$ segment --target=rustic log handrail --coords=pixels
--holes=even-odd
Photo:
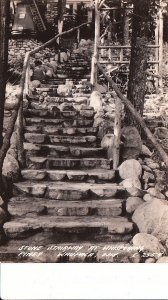
[[[117,95],[125,106],[127,107],[138,124],[140,125],[147,137],[149,139],[153,146],[154,147],[165,164],[165,165],[168,169],[168,156],[160,144],[159,144],[154,136],[146,125],[143,119],[139,113],[136,110],[132,104],[121,92],[116,84],[106,73],[102,66],[97,61],[97,66],[100,71],[104,76],[114,90]],[[117,147],[117,144],[116,143],[115,148]],[[116,142],[118,143],[119,141]]]
[[[129,45],[108,45],[104,46],[98,46],[98,49],[131,49],[131,46]],[[155,48],[159,48],[161,46],[157,45],[147,45],[147,48],[151,49]]]
[[[33,50],[29,52],[26,53],[24,60],[22,73],[20,81],[20,91],[18,95],[17,96],[18,99],[17,104],[15,108],[9,121],[3,141],[3,144],[0,150],[0,174],[2,174],[3,163],[7,153],[10,147],[10,143],[11,137],[14,131],[15,125],[17,119],[18,117],[17,128],[17,137],[18,157],[20,161],[21,165],[23,162],[23,96],[25,84],[26,74],[27,68],[29,64],[30,56],[42,50],[55,41],[60,37],[75,31],[84,26],[91,24],[91,22],[87,22],[72,28],[67,31],[58,34],[54,37],[42,45],[37,47]]]

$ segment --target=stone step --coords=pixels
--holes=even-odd
[[[26,111],[24,111],[24,115],[27,117],[38,117],[55,118],[73,118],[78,116],[76,115],[80,115],[76,110],[70,111],[62,111],[62,112],[55,106],[49,106],[47,110],[47,108],[43,108],[35,109],[34,108],[30,109],[26,109]],[[87,110],[83,117],[93,118],[94,114],[94,111],[92,111],[88,113],[88,111]],[[83,116],[82,113],[81,116]]]
[[[27,117],[33,117],[33,116],[37,117],[41,117],[62,118],[78,118],[82,117],[91,119],[94,117],[95,113],[93,109],[83,109],[79,111],[75,110],[75,109],[71,111],[69,110],[60,111],[58,107],[55,105],[48,105],[48,109],[46,106],[42,108],[39,104],[35,104],[39,106],[39,108],[35,108],[27,109],[26,110],[23,114]]]
[[[29,156],[31,157],[27,157],[27,167],[30,169],[47,169],[51,170],[66,169],[73,169],[71,170],[78,169],[78,170],[85,169],[89,169],[100,168],[109,170],[112,169],[112,160],[101,158],[61,158],[45,157],[41,157]]]
[[[93,147],[96,146],[96,142],[97,140],[96,136],[91,136],[84,135],[86,136],[64,135],[51,135],[47,134],[31,133],[25,133],[24,136],[25,141],[29,143],[39,144],[43,144],[62,145],[79,145],[93,146]]]
[[[76,127],[70,127],[64,128],[61,126],[50,126],[52,125],[45,126],[39,125],[35,125],[33,126],[26,126],[24,127],[24,131],[27,133],[32,133],[51,134],[58,135],[56,134],[67,135],[83,135],[81,136],[90,134],[95,135],[96,135],[98,130],[97,129],[96,127],[86,127],[82,128]]]
[[[81,171],[79,170],[45,170],[47,169],[37,170],[25,169],[21,171],[21,172],[23,180],[29,180],[40,181],[44,180],[57,181],[69,181],[82,182],[80,181],[89,182],[97,182],[104,181],[111,182],[115,180],[116,176],[116,172],[113,170],[94,169]]]
[[[24,143],[24,149],[27,156],[43,156],[45,157],[49,156],[61,158],[61,157],[68,158],[83,158],[96,157],[94,158],[101,157],[106,157],[106,155],[107,155],[105,150],[101,148],[89,148],[91,147],[85,148],[86,147],[60,146],[54,145],[40,144]]]
[[[53,84],[67,84],[69,82],[73,82],[74,85],[82,84],[86,83],[85,84],[89,83],[87,84],[91,83],[86,79],[79,79],[79,80],[77,79],[73,80],[70,78],[63,79],[55,78],[51,78],[53,79],[49,79],[47,83],[43,84],[41,84],[41,87],[43,87],[43,85],[51,84],[55,85]]]
[[[77,67],[84,66],[90,66],[90,62],[87,61],[82,58],[75,58],[71,59],[71,57],[67,62],[62,64],[59,66],[58,65],[58,69],[62,69],[62,67],[67,66],[73,67],[74,66],[79,66]]]
[[[4,230],[7,238],[14,239],[24,239],[31,236],[31,240],[33,243],[33,236],[41,233],[44,237],[46,233],[46,239],[52,243],[57,243],[70,240],[75,242],[83,240],[86,241],[92,241],[100,237],[103,242],[103,238],[107,235],[110,235],[111,241],[116,239],[120,239],[122,241],[123,236],[132,233],[133,229],[133,223],[128,221],[128,219],[123,217],[115,217],[107,218],[100,216],[96,217],[96,216],[67,217],[65,216],[59,217],[51,216],[39,216],[38,219],[32,218],[16,218],[4,224]]]
[[[113,217],[120,216],[123,211],[123,205],[124,199],[97,200],[77,201],[63,201],[40,198],[13,197],[10,201],[8,207],[9,214],[13,217],[37,217],[41,215],[64,216],[100,216]]]
[[[13,183],[13,190],[14,196],[22,195],[26,195],[32,197],[38,197],[43,198],[43,197],[51,199],[62,200],[68,201],[71,200],[77,200],[100,199],[110,199],[114,197],[120,196],[125,197],[126,193],[123,187],[115,184],[109,183],[102,184],[88,183],[77,183],[63,182],[65,183],[55,181],[53,182],[43,181],[34,183],[33,181],[24,181],[26,182]]]
[[[75,95],[74,97],[51,97],[47,96],[47,102],[46,106],[49,103],[50,106],[54,105],[59,107],[59,105],[63,103],[74,104],[83,104],[87,105],[88,101],[88,98],[91,96],[87,94],[85,94],[85,95],[81,97],[80,95],[80,97]],[[32,98],[32,100],[30,104],[30,107],[33,107],[33,105],[40,105],[39,103],[39,99],[37,98]],[[40,93],[43,94],[43,93],[44,92]]]
[[[48,125],[58,125],[58,124],[62,126],[63,127],[91,127],[93,124],[93,119],[86,119],[82,118],[76,119],[65,119],[45,118],[41,118],[35,117],[33,118],[26,118],[26,123],[29,127],[29,125],[39,124],[43,126]]]
[[[43,92],[47,93],[46,92],[48,93],[49,92],[55,92],[57,95],[57,88],[56,87],[52,88],[48,87],[48,86],[46,83],[45,86],[41,86],[37,88],[36,89],[37,92],[45,93]]]

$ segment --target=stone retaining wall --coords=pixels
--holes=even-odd
[[[16,59],[19,61],[23,59],[26,53],[27,52],[33,50],[34,48],[39,46],[43,44],[42,43],[37,41],[37,40],[24,39],[20,39],[16,40],[12,39],[9,42],[9,64]]]

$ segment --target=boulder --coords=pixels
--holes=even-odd
[[[5,110],[12,110],[16,108],[18,103],[18,97],[16,96],[12,96],[12,95],[8,97],[5,102]]]
[[[164,257],[160,257],[157,261],[156,263],[168,263],[168,256],[162,256]]]
[[[8,153],[7,151],[7,155],[9,155],[15,158],[16,160],[18,156],[17,151],[17,149],[15,148],[11,148],[13,147],[9,148]]]
[[[121,150],[121,154],[122,160],[133,159],[134,159],[138,158],[142,150],[142,141],[140,135],[138,131],[135,127],[129,126],[128,127],[124,127],[121,131],[121,139],[123,142],[123,144]]]
[[[147,172],[152,172],[152,169],[145,165],[142,165],[143,170],[145,170]]]
[[[7,155],[6,155],[3,165],[3,175],[8,178],[12,180],[14,182],[15,182],[19,179],[20,173],[19,165],[17,160],[12,156],[9,154]]]
[[[165,200],[154,199],[153,201],[150,201],[143,204],[136,209],[132,217],[133,222],[136,224],[139,229],[140,232],[151,234],[158,238],[160,242],[165,242],[168,238],[168,202]]]
[[[89,105],[94,108],[95,111],[98,112],[102,110],[103,109],[102,102],[102,97],[101,93],[97,91],[93,91],[91,94],[89,101]]]
[[[17,133],[18,132],[14,131],[11,138],[10,143],[11,144],[10,147],[12,149],[16,149],[17,147],[18,140]]]
[[[144,171],[143,178],[143,179],[145,183],[152,182],[155,180],[155,176],[150,172],[148,172]]]
[[[129,197],[126,201],[126,211],[131,214],[141,205],[144,203],[143,199],[138,197]]]
[[[70,96],[72,92],[71,87],[68,85],[59,85],[57,89],[57,94],[60,96]]]
[[[156,261],[156,259],[152,257],[148,258],[145,260],[145,263],[155,263]]]
[[[138,161],[134,159],[129,159],[131,160],[127,160],[120,165],[119,168],[119,174],[122,179],[133,178],[140,178],[142,174],[142,169],[141,165]]]
[[[95,127],[99,127],[102,123],[103,125],[104,119],[104,112],[105,111],[101,110],[95,114],[94,119],[94,125],[93,126]]]
[[[34,80],[32,81],[31,81],[30,85],[30,89],[33,90],[39,87],[40,87],[41,83],[39,80]]]
[[[81,39],[79,45],[79,47],[82,47],[87,45],[87,40],[83,39]]]
[[[150,169],[154,170],[155,169],[159,169],[159,164],[155,162],[155,161],[150,158],[145,158],[144,160],[146,164]]]
[[[147,193],[147,194],[144,195],[143,199],[145,202],[152,201],[156,199],[161,200],[157,198],[152,196],[151,195]]]
[[[164,127],[157,127],[155,130],[154,135],[158,137],[156,138],[163,139],[168,139],[168,129]]]
[[[147,190],[148,194],[149,194],[153,197],[160,199],[163,199],[164,201],[165,197],[155,186],[154,188],[150,188]]]
[[[136,247],[140,248],[144,254],[145,257],[153,257],[157,259],[164,254],[165,250],[164,248],[156,237],[150,234],[143,233],[139,233],[135,235],[132,241],[133,242],[133,246]]]
[[[142,195],[141,187],[141,183],[139,179],[135,177],[136,178],[128,178],[121,182],[121,185],[126,189],[130,196],[135,197],[141,197]]]
[[[147,146],[143,144],[142,147],[141,153],[143,156],[150,157],[152,156],[152,153]]]

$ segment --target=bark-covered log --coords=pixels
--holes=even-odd
[[[7,75],[7,71],[8,53],[8,45],[9,31],[10,11],[10,1],[8,0],[1,0],[0,3],[0,147],[2,146],[3,140],[2,134],[3,132],[4,109],[5,97],[5,91]]]
[[[117,97],[115,103],[115,114],[114,131],[114,142],[113,159],[113,169],[115,170],[117,169],[119,165],[120,155],[120,148],[121,130],[121,120],[122,108],[122,104],[121,100]]]

